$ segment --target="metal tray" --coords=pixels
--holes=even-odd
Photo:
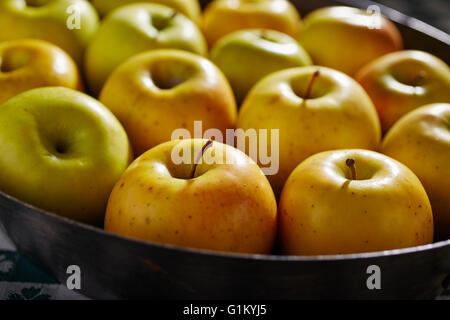
[[[0,192],[0,223],[17,246],[18,250],[63,283],[68,279],[67,266],[78,265],[81,269],[81,293],[89,297],[102,299],[127,298],[154,298],[225,299],[229,298],[258,299],[314,299],[318,298],[389,299],[399,298],[408,299],[434,298],[448,285],[450,268],[450,240],[442,241],[429,245],[405,249],[352,255],[301,257],[291,257],[272,255],[238,255],[182,248],[133,240],[105,232],[101,229],[72,221],[33,207]],[[380,5],[382,12],[397,23],[403,35],[405,47],[426,50],[449,62],[449,35],[417,20]],[[365,8],[374,3],[367,1],[299,1],[293,1],[303,15],[316,8],[328,5],[345,4]],[[381,290],[369,290],[366,284],[368,277],[367,268],[372,265],[380,266],[381,273]]]

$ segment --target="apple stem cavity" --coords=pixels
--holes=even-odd
[[[309,80],[306,92],[304,98],[305,100],[309,99],[312,87],[315,80],[320,74],[320,70],[316,70],[311,76]]]
[[[355,159],[351,158],[348,158],[346,161],[346,165],[350,168],[352,176],[352,180],[357,180],[357,175],[355,165],[356,162]]]
[[[170,21],[174,19],[178,14],[178,12],[174,10],[170,16],[166,18],[160,19],[162,20],[156,21],[154,23],[154,27],[155,25],[156,29],[161,30],[165,29],[168,25]]]
[[[198,154],[191,171],[190,178],[191,179],[193,179],[194,178],[196,169],[198,164],[200,160],[203,156],[207,149],[211,147],[213,143],[212,139],[208,140],[202,148],[200,153]]]
[[[416,87],[420,85],[422,81],[426,78],[426,72],[424,71],[420,71],[413,79],[412,83],[414,87]]]

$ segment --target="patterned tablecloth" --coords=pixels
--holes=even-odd
[[[40,270],[27,259],[17,252],[15,246],[0,228],[0,300],[41,300],[72,299],[81,300],[87,298],[73,291],[69,290],[66,286],[59,283],[53,278]]]

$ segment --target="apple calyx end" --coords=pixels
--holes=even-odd
[[[200,153],[197,156],[193,165],[190,175],[190,179],[193,179],[195,176],[195,172],[198,164],[200,160],[201,159],[208,148],[212,147],[213,141],[214,140],[209,139],[203,146]]]

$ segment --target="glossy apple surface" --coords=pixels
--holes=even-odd
[[[0,42],[19,39],[30,38],[45,40],[55,44],[64,50],[81,66],[84,50],[97,30],[99,23],[99,19],[97,13],[92,5],[88,1],[82,0],[1,0],[0,6]]]
[[[203,132],[211,128],[219,129],[225,138],[226,130],[235,128],[237,115],[236,104],[229,84],[218,68],[208,60],[198,55],[180,50],[170,50],[162,49],[143,53],[132,58],[117,68],[108,80],[100,95],[100,99],[116,116],[122,123],[130,138],[133,148],[138,155],[163,142],[171,140],[173,131],[180,128],[188,130],[190,136],[194,137],[194,121],[202,121]]]
[[[435,220],[435,230],[438,239],[446,239],[450,238],[450,103],[438,103],[421,107],[409,113],[400,119],[391,129],[383,140],[381,151],[385,154],[401,162],[410,168],[421,180],[430,199]]]
[[[311,56],[315,64],[328,67],[342,71],[351,76],[359,69],[376,58],[383,55],[402,48],[402,40],[399,32],[394,24],[382,16],[378,19],[364,10],[348,7],[336,6],[338,7],[327,7],[316,10],[311,13],[304,18],[304,25],[299,37],[299,41]]]
[[[431,207],[426,193],[421,183],[411,170],[401,163],[381,154],[366,150],[340,150],[325,152],[312,156],[300,164],[290,176],[283,190],[279,204],[279,213],[280,223],[279,234],[283,253],[291,255],[319,255],[356,253],[396,249],[432,243],[433,237],[433,219]],[[348,159],[354,159],[356,180],[347,164]]]
[[[85,73],[90,90],[95,96],[99,93],[104,83],[113,70],[123,62],[135,54],[154,49],[168,48],[184,50],[203,55],[207,54],[206,42],[199,28],[190,20],[182,14],[176,14],[175,9],[156,4],[137,3],[121,7],[106,17],[88,48],[85,57]]]
[[[296,8],[288,0],[214,0],[205,9],[203,17],[203,30],[210,47],[218,40],[225,35],[237,30],[256,28],[273,29],[287,34],[293,37],[297,36],[301,27],[301,21],[300,16]]]
[[[197,24],[200,24],[201,20],[201,11],[200,6],[198,0],[92,0],[92,3],[102,17],[115,9],[119,7],[124,5],[138,2],[142,2],[155,3],[167,6],[175,9],[186,16],[192,20]]]
[[[245,130],[252,129],[279,129],[279,170],[277,174],[268,176],[276,194],[280,193],[286,179],[298,164],[311,155],[323,151],[348,148],[359,148],[377,150],[381,137],[379,120],[371,100],[357,82],[341,72],[327,68],[314,66],[309,66],[279,71],[266,77],[256,84],[245,100],[239,112],[238,119],[238,127]],[[320,73],[312,84],[309,97],[306,97],[308,84],[316,71]],[[269,150],[271,150],[272,136],[268,133]]]
[[[182,128],[189,132],[190,137],[194,137],[194,121],[202,121],[202,134],[209,128],[219,129],[225,138],[227,128],[234,129],[237,116],[236,106],[231,88],[223,75],[217,67],[205,58],[185,51],[161,49],[143,53],[132,58],[117,68],[108,80],[101,93],[100,99],[116,116],[124,126],[130,138],[133,148],[138,155],[163,142],[171,140],[174,130]]]
[[[77,66],[71,57],[58,47],[46,41],[31,39],[25,39],[23,40],[16,40],[0,43],[0,104],[20,93],[34,88],[50,86],[60,86],[78,90],[82,90],[83,86],[80,73]]]
[[[406,50],[388,54],[377,59],[365,66],[356,74],[355,78],[365,89],[376,106],[382,126],[383,131],[387,132],[392,125],[405,114],[417,108],[426,104],[441,102],[445,102],[450,103],[450,69],[446,63],[438,58],[426,52],[413,50]]]
[[[32,205],[75,220],[100,225],[103,219],[108,197],[114,185],[131,160],[132,154],[125,131],[118,121],[107,108],[94,99],[78,91],[60,87],[50,87],[31,90],[20,94],[0,106],[0,190]]]
[[[205,160],[198,164],[193,178],[191,178],[192,167],[195,157],[195,149],[200,150],[207,140],[200,139],[187,139],[166,142],[146,152],[133,162],[116,184],[109,200],[105,220],[105,230],[125,236],[148,241],[187,247],[233,252],[270,254],[275,239],[277,226],[277,213],[275,197],[269,183],[257,164],[240,151],[230,146],[215,141],[205,152],[204,156],[217,161]],[[178,148],[192,150],[190,163],[175,164],[170,154]]]
[[[224,72],[232,87],[238,102],[242,102],[245,97],[252,87],[261,79],[268,74],[284,69],[311,65],[312,61],[308,54],[295,39],[283,33],[277,31],[265,29],[248,29],[237,31],[229,34],[220,39],[213,48],[210,56],[212,61]]]

